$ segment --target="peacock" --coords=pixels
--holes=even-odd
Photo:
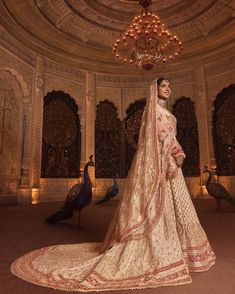
[[[217,210],[221,210],[221,200],[224,200],[235,206],[235,197],[232,196],[221,184],[217,183],[211,183],[212,175],[211,171],[209,170],[207,166],[204,166],[204,167],[203,173],[208,173],[209,175],[206,181],[206,188],[210,196],[211,196],[216,199],[217,203]]]
[[[66,200],[63,207],[57,212],[46,219],[47,224],[48,223],[53,223],[59,221],[65,220],[71,218],[73,215],[75,224],[79,226],[80,228],[81,214],[82,209],[90,203],[92,199],[92,186],[90,178],[88,171],[89,166],[94,166],[93,156],[92,155],[89,157],[89,161],[86,164],[84,168],[83,179],[83,183],[81,184],[77,184],[72,187],[68,193]]]
[[[97,202],[96,203],[96,204],[100,204],[108,202],[109,200],[114,198],[118,193],[119,189],[117,180],[118,176],[117,173],[114,177],[114,184],[112,186],[108,187],[108,188],[105,195],[102,199]]]

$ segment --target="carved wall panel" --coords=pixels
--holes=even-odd
[[[27,87],[30,93],[31,93],[32,89],[33,79],[33,69],[28,65],[24,62],[23,62],[18,58],[9,53],[0,47],[0,64],[1,68],[9,68],[13,69],[23,77],[27,85]],[[31,95],[29,95],[29,98],[31,98]],[[16,44],[15,47],[16,49]]]
[[[23,132],[22,127],[23,123],[22,114],[22,103],[23,95],[22,90],[17,80],[10,72],[6,71],[0,71],[0,179],[0,192],[5,192],[10,193],[15,192],[18,186],[19,182],[20,173],[22,158],[22,144]]]
[[[182,76],[182,79],[177,84],[175,83],[177,74],[170,79],[171,94],[170,98],[167,102],[167,106],[171,111],[173,107],[173,106],[179,98],[180,97],[190,97],[192,101],[195,101],[195,85],[193,81],[193,77],[191,81],[189,80],[185,77],[185,81]],[[191,77],[191,71],[187,71],[187,72]],[[167,77],[168,79],[168,74]]]
[[[80,82],[80,77],[78,76],[76,71],[74,72],[73,68],[70,68],[71,71],[69,71],[69,65],[64,66],[63,64],[58,64],[54,62],[46,60],[46,68],[45,79],[45,94],[54,90],[57,91],[62,91],[69,94],[75,101],[78,106],[78,113],[80,121],[81,127],[81,165],[85,160],[85,108],[85,101],[84,97],[86,96],[85,81],[84,83]],[[85,74],[83,72],[82,76]]]
[[[235,109],[235,84],[232,84],[228,87],[223,89],[217,96],[214,102],[213,125],[213,138],[215,151],[215,155],[217,167],[217,175],[235,175],[235,115],[234,117]]]
[[[127,110],[126,112],[125,127],[126,147],[125,145],[126,152],[126,154],[125,159],[126,157],[125,166],[125,173],[126,177],[129,170],[135,153],[137,148],[139,135],[140,126],[143,113],[146,102],[145,98],[138,100],[131,104]]]
[[[198,132],[197,119],[196,121],[194,102],[190,98],[182,97],[176,101],[176,102],[173,106],[173,111],[172,111],[175,116],[177,120],[177,138],[184,151],[186,155],[186,158],[183,165],[182,169],[185,176],[200,176],[200,170],[199,147]]]
[[[117,109],[110,101],[106,100],[100,102],[97,108],[95,124],[95,155],[96,167],[95,174],[96,178],[112,178],[117,172],[121,178],[121,164],[120,166],[121,158],[121,122],[118,118]]]
[[[121,106],[122,108],[121,101],[121,92],[120,88],[116,87],[103,87],[100,86],[96,87],[96,104],[98,105],[100,102],[105,100],[107,96],[107,100],[113,103],[113,104],[117,109],[118,118],[122,119],[121,118]],[[96,78],[97,80],[97,77]]]
[[[80,120],[77,112],[78,108],[73,98],[61,91],[52,91],[44,97],[43,126],[42,155],[42,178],[72,178],[79,177],[80,173],[81,143]]]

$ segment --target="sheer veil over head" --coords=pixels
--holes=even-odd
[[[158,93],[157,78],[152,83],[150,89],[150,97],[148,98],[142,118],[137,151],[134,157],[126,182],[124,192],[120,199],[118,207],[103,244],[103,251],[117,243],[129,240],[141,238],[150,232],[153,227],[159,219],[161,215],[164,201],[165,180],[166,176],[165,172],[170,150],[162,150],[161,134],[163,131],[161,124],[161,116],[157,109],[161,106],[157,104]]]

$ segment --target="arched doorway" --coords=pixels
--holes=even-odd
[[[231,84],[231,85],[223,89],[216,97],[214,102],[213,125],[213,138],[214,144],[215,156],[217,167],[217,175],[235,175],[235,114],[235,84]]]
[[[173,106],[173,111],[172,111],[175,116],[177,120],[177,139],[182,147],[186,155],[182,169],[184,176],[200,176],[200,168],[199,147],[198,132],[197,119],[196,119],[194,103],[189,97],[182,97],[177,100]]]
[[[80,122],[78,111],[78,107],[74,99],[70,95],[65,93],[62,91],[53,91],[44,96],[43,119],[43,128],[42,151],[42,159],[41,178],[76,178],[80,176],[81,141]]]

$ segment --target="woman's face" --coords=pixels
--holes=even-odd
[[[168,80],[163,80],[158,87],[158,97],[162,99],[168,99],[171,93],[170,85]]]

